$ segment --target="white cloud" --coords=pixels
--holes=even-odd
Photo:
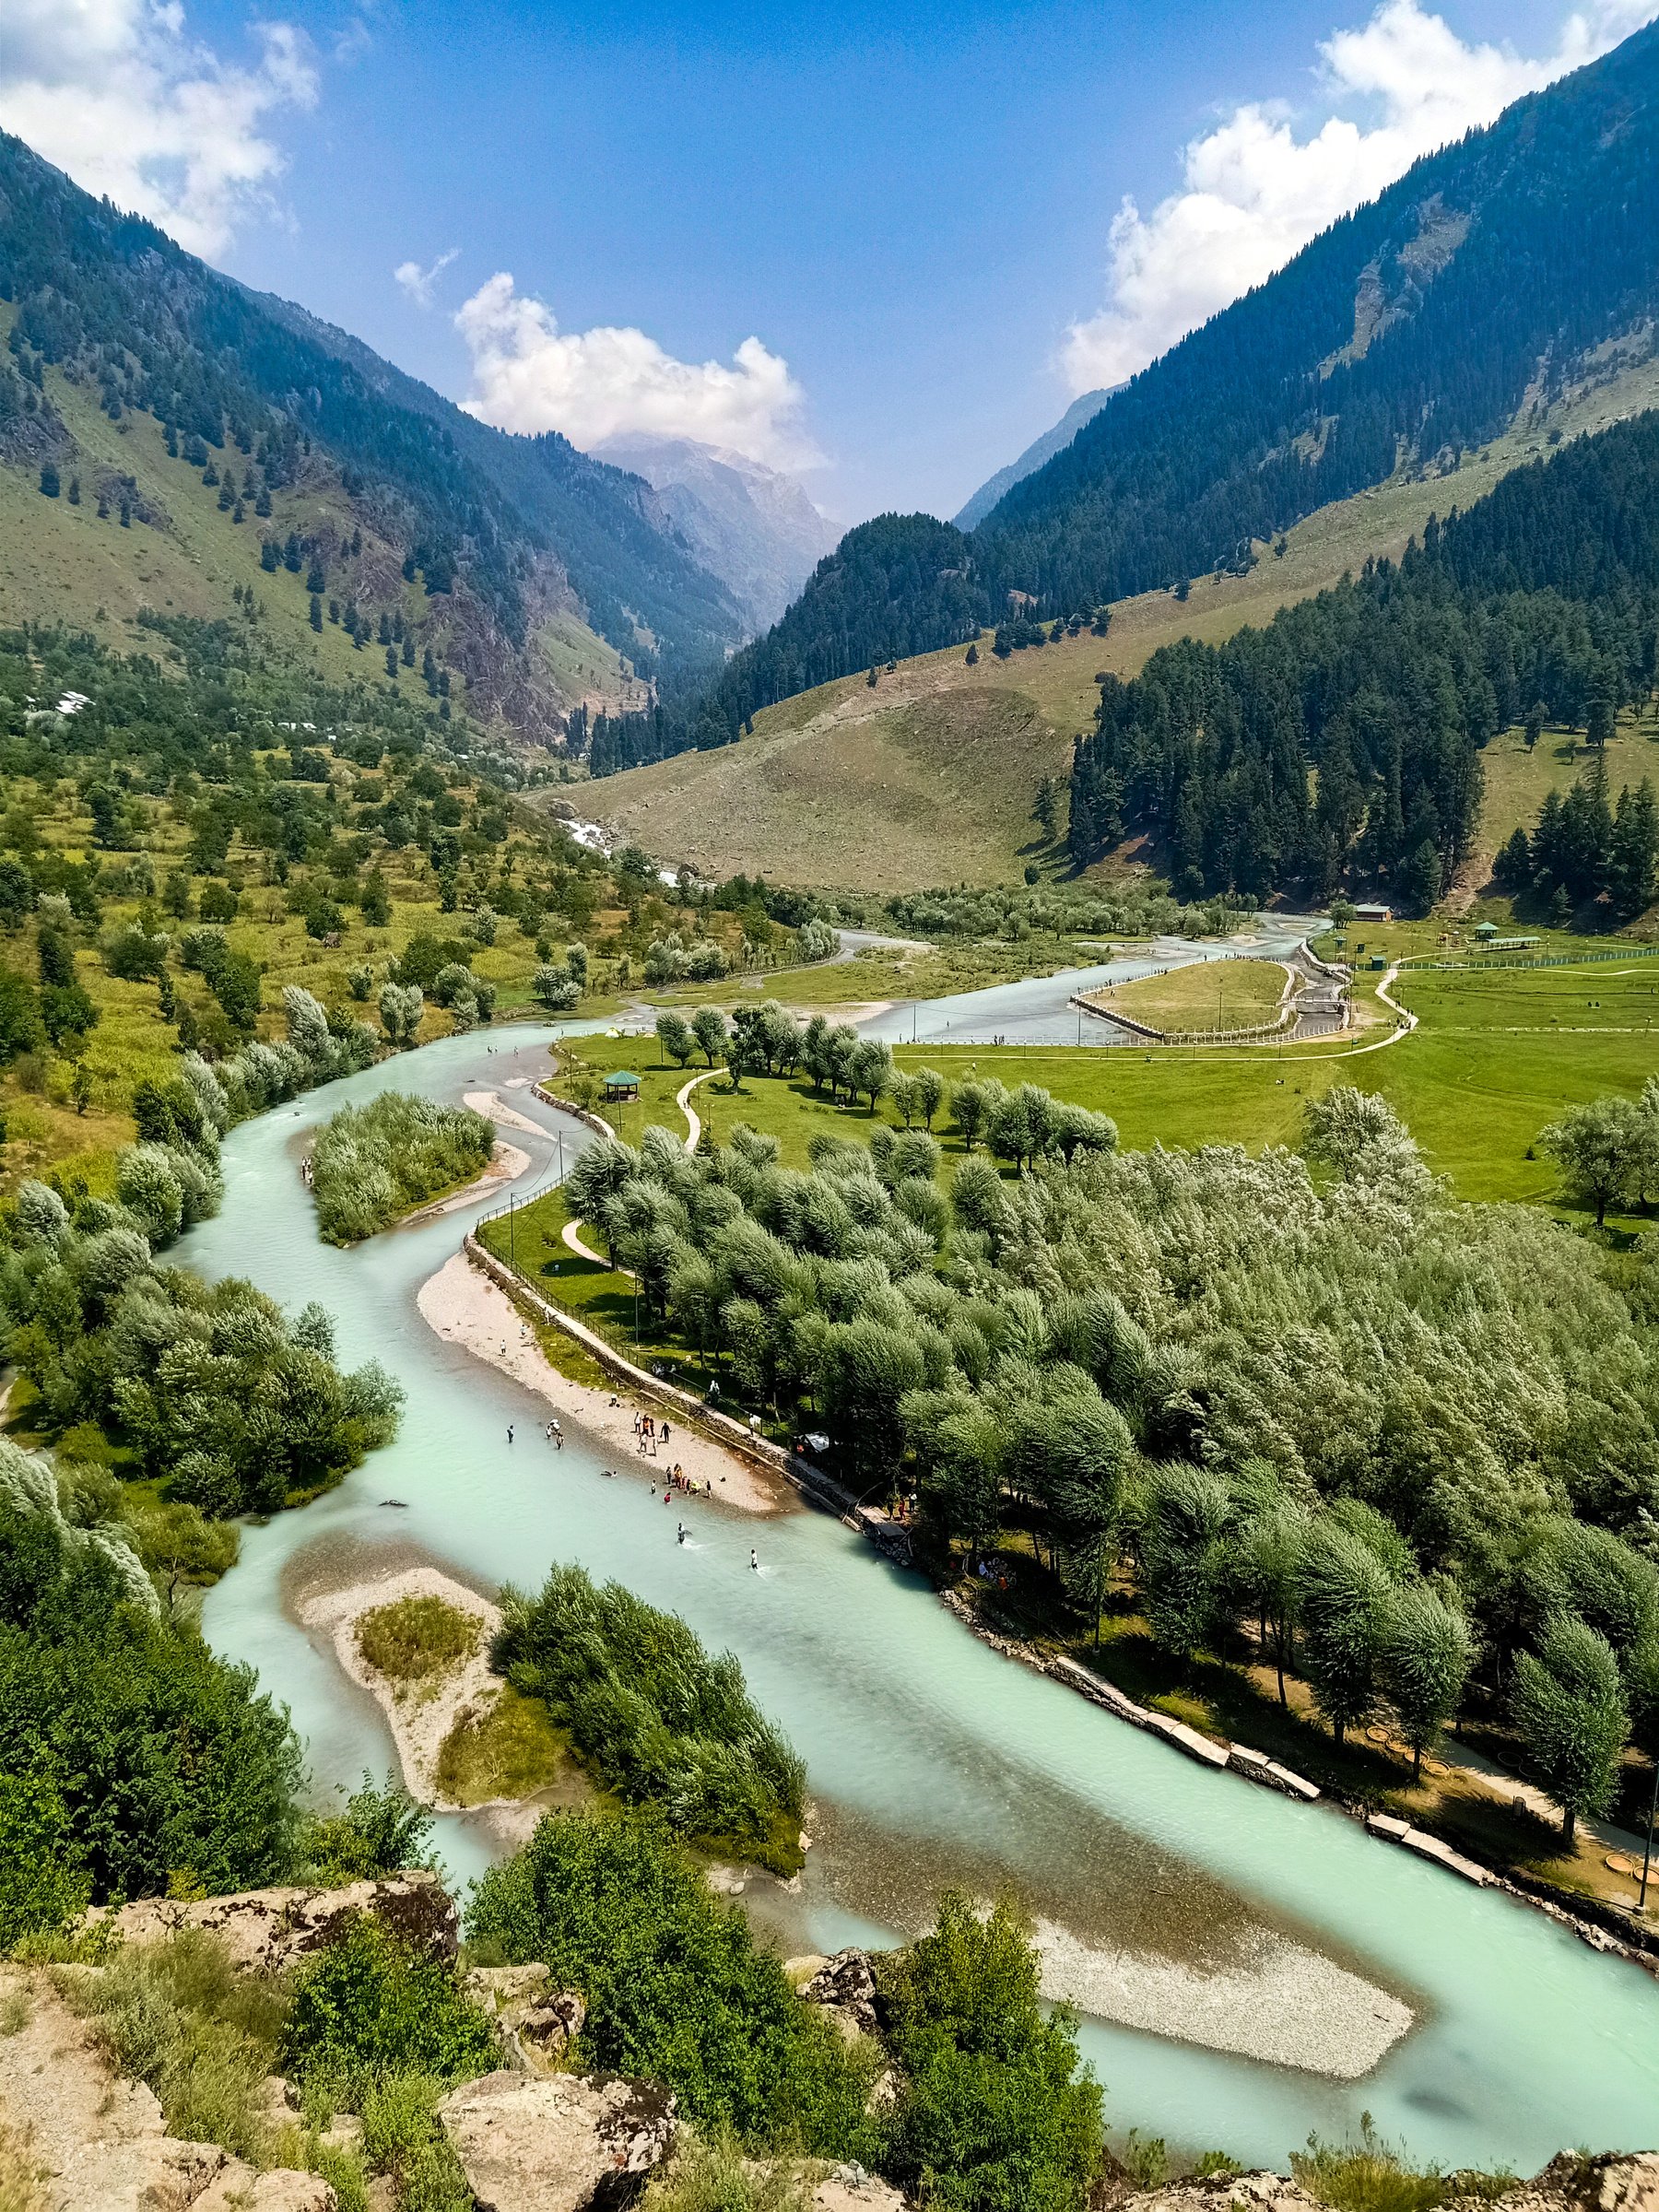
[[[1208,316],[1276,271],[1329,224],[1379,193],[1422,156],[1475,126],[1489,124],[1509,102],[1597,56],[1655,15],[1655,0],[1604,0],[1564,21],[1553,54],[1530,60],[1505,47],[1468,44],[1415,0],[1385,0],[1363,29],[1338,32],[1319,47],[1326,118],[1311,135],[1300,136],[1282,103],[1248,103],[1183,149],[1183,188],[1146,216],[1126,197],[1109,232],[1108,302],[1100,312],[1069,327],[1061,363],[1074,394],[1116,383],[1140,369]]]
[[[434,283],[443,270],[459,256],[460,248],[453,248],[439,255],[429,267],[423,269],[417,260],[407,260],[394,269],[394,279],[416,306],[424,310],[432,307]]]
[[[463,306],[453,319],[472,356],[473,391],[464,405],[478,418],[504,429],[533,434],[554,429],[585,450],[616,434],[645,432],[724,447],[767,465],[787,470],[815,465],[821,460],[798,425],[806,396],[783,360],[751,335],[737,347],[732,364],[680,362],[638,328],[599,326],[582,333],[563,334],[543,302],[518,295],[510,273],[493,275]]]
[[[255,26],[259,58],[250,66],[232,65],[187,36],[181,0],[4,0],[0,7],[0,123],[86,188],[159,223],[191,251],[212,255],[227,246],[238,219],[263,199],[282,165],[281,154],[264,131],[272,112],[313,104],[317,86],[308,41],[291,24],[268,20]]]

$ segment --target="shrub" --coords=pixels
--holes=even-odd
[[[699,1866],[653,1816],[561,1814],[545,1818],[524,1851],[482,1877],[467,1916],[470,1937],[510,1963],[544,1961],[559,1987],[582,1991],[590,2009],[578,2051],[585,2064],[664,2081],[700,2131],[731,2126],[748,2143],[790,2142],[818,2156],[873,2158],[877,2135],[863,2109],[877,2062],[874,2048],[850,2049],[822,2015],[795,1998],[776,1959],[758,1945],[741,1911],[710,1892]]]
[[[203,1930],[181,1929],[156,1945],[121,1947],[98,1977],[67,1976],[70,1991],[92,2014],[98,2036],[118,2071],[147,2082],[159,2099],[169,2131],[183,2139],[213,2142],[243,2158],[258,2161],[266,2148],[266,2123],[260,2109],[264,2081],[273,2069],[286,2000],[279,1986],[267,1977],[237,1971],[219,1939]]]
[[[359,1651],[371,1665],[397,1683],[448,1670],[477,1651],[484,1626],[479,1618],[433,1595],[411,1595],[365,1613],[357,1622],[356,1638]]]
[[[1040,1998],[1038,1957],[1017,1913],[1005,1900],[984,1917],[965,1895],[944,1897],[935,1931],[884,1962],[880,1980],[891,2049],[903,2086],[892,2113],[885,2169],[902,2189],[931,2205],[974,2212],[1082,2212],[1104,2159],[1100,2090],[1078,2059],[1075,2017],[1064,2006],[1046,2015]]]
[[[490,2070],[500,2054],[486,2015],[463,1994],[452,1961],[410,1947],[371,1916],[358,1916],[300,1978],[280,2039],[283,2064],[300,2077],[317,2077],[339,2087],[347,2102],[359,2103],[374,2082],[394,2074],[418,2074],[449,2083]]]
[[[328,1241],[343,1245],[367,1237],[436,1194],[476,1177],[492,1156],[496,1135],[490,1121],[468,1108],[445,1106],[410,1094],[386,1090],[365,1106],[342,1108],[320,1133],[312,1157],[313,1186],[320,1231]]]

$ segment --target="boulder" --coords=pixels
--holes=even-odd
[[[319,2176],[292,2170],[258,2171],[237,2159],[229,2159],[202,2194],[188,2200],[188,2212],[335,2212],[336,2199],[333,2188]]]
[[[455,1904],[434,1875],[419,1871],[335,1888],[278,1888],[195,1901],[147,1899],[117,1909],[94,1907],[86,1915],[88,1925],[111,1923],[125,1941],[156,1942],[181,1928],[205,1929],[222,1940],[235,1966],[244,1971],[277,1971],[336,1939],[347,1919],[366,1912],[414,1946],[453,1958],[457,1948],[458,1928]]]
[[[504,2069],[466,2083],[443,2099],[437,2112],[481,2212],[621,2212],[638,2199],[650,2174],[670,2152],[676,2133],[675,2098],[658,2085],[613,2077],[558,2075],[543,2078]]]
[[[1531,2182],[1503,2199],[1504,2212],[1659,2212],[1659,2151],[1594,2156],[1570,2152],[1560,2153]]]
[[[868,1952],[849,1947],[834,1955],[803,1985],[799,1993],[806,2000],[825,2009],[846,2033],[875,2035],[877,2026],[876,1977]]]
[[[529,2074],[556,2073],[585,2025],[586,2002],[578,1992],[552,1992],[550,1976],[545,1965],[474,1970],[464,1977],[464,1988],[495,2022],[504,2046],[514,2065]]]
[[[904,2199],[897,2189],[857,2165],[842,2165],[821,2180],[815,2188],[810,2201],[812,2212],[904,2212]]]

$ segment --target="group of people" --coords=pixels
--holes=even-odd
[[[561,1428],[557,1418],[550,1418],[546,1425],[545,1434],[547,1441],[557,1450],[562,1450],[564,1441]],[[508,1422],[506,1433],[507,1441],[510,1446],[513,1443],[515,1435],[515,1423]]]
[[[665,1445],[668,1442],[671,1431],[669,1423],[665,1419],[659,1426],[653,1416],[642,1411],[636,1411],[632,1424],[637,1441],[636,1448],[639,1453],[655,1456],[659,1442]]]

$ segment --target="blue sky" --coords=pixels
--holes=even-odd
[[[136,199],[234,275],[294,299],[512,428],[558,422],[586,444],[607,429],[680,429],[797,465],[819,504],[844,522],[895,504],[948,512],[1089,383],[1131,368],[1429,144],[1652,13],[1637,0],[1600,0],[1575,29],[1561,0],[1449,0],[1441,26],[1412,0],[1186,1],[1179,7],[1100,4],[737,6],[705,0],[561,10],[478,0],[248,6],[196,0],[181,20],[143,0],[85,0],[73,43],[53,0],[4,0],[22,34],[0,41],[0,119],[95,187]],[[393,271],[453,255],[426,284]],[[503,273],[465,325],[455,312]],[[187,143],[205,107],[212,143]]]

